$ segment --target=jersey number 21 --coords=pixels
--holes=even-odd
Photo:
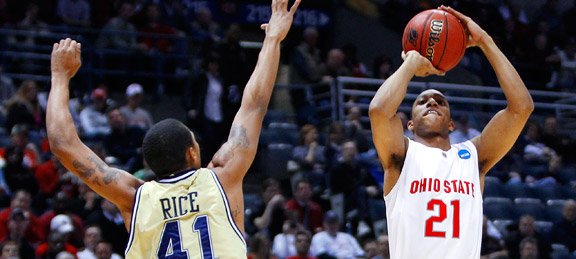
[[[444,201],[437,199],[431,199],[427,204],[427,210],[434,211],[437,206],[439,209],[439,213],[437,216],[433,216],[429,217],[426,221],[425,228],[425,237],[446,237],[446,232],[442,231],[434,230],[434,223],[441,223],[446,219],[447,215],[447,205]],[[449,203],[453,208],[453,215],[452,230],[453,228],[452,237],[455,238],[459,238],[460,226],[460,204],[459,200],[453,200]]]
[[[180,221],[177,220],[168,222],[165,224],[163,233],[161,238],[157,255],[161,259],[165,258],[168,259],[188,259],[188,250],[182,247],[182,236],[180,230]],[[212,243],[211,241],[208,221],[208,217],[206,215],[202,215],[195,218],[193,225],[193,231],[199,235],[200,247],[200,251],[203,259],[213,259]]]

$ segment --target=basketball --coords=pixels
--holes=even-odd
[[[457,17],[444,11],[435,9],[431,9],[419,13],[410,20],[406,26],[403,34],[402,45],[405,52],[415,50],[431,61],[434,67],[445,72],[449,71],[459,63],[465,53],[467,36],[463,26]]]

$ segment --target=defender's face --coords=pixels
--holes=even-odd
[[[417,135],[422,136],[430,133],[443,134],[447,136],[450,131],[454,129],[454,126],[451,118],[449,106],[446,98],[443,94],[436,90],[431,89],[423,92],[418,96],[413,105],[412,110],[412,119],[408,124],[409,129]]]

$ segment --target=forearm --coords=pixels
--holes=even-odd
[[[497,46],[491,37],[485,36],[479,46],[494,69],[499,82],[508,102],[508,109],[516,113],[529,113],[533,110],[534,106],[532,99],[527,89],[517,71]]]
[[[259,58],[253,73],[250,78],[244,91],[244,95],[242,99],[242,106],[247,107],[245,106],[261,109],[264,114],[270,100],[277,74],[279,65],[280,49],[280,40],[273,38],[267,38],[264,40],[262,49],[259,54]]]
[[[272,216],[273,206],[269,203],[266,207],[264,212],[262,215],[262,216],[255,218],[254,223],[256,227],[260,230],[267,228],[270,224]]]
[[[68,88],[69,80],[63,76],[53,75],[52,78],[52,84],[47,109],[47,131],[48,137],[52,151],[56,153],[63,148],[69,145],[72,141],[78,140],[78,136],[68,106],[69,93]]]
[[[414,68],[407,63],[405,61],[399,69],[390,76],[381,86],[376,93],[370,104],[370,113],[376,112],[380,115],[383,114],[389,118],[393,117],[396,113],[406,94],[409,82],[413,77],[415,73]]]

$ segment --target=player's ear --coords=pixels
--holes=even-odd
[[[199,159],[199,155],[194,146],[192,146],[188,148],[187,153],[187,159],[190,165],[191,164],[196,164],[196,163]]]
[[[453,132],[455,129],[455,125],[453,120],[450,120],[448,130],[449,128],[449,132]]]
[[[412,120],[409,120],[407,123],[407,129],[412,132],[414,127],[414,124]]]

